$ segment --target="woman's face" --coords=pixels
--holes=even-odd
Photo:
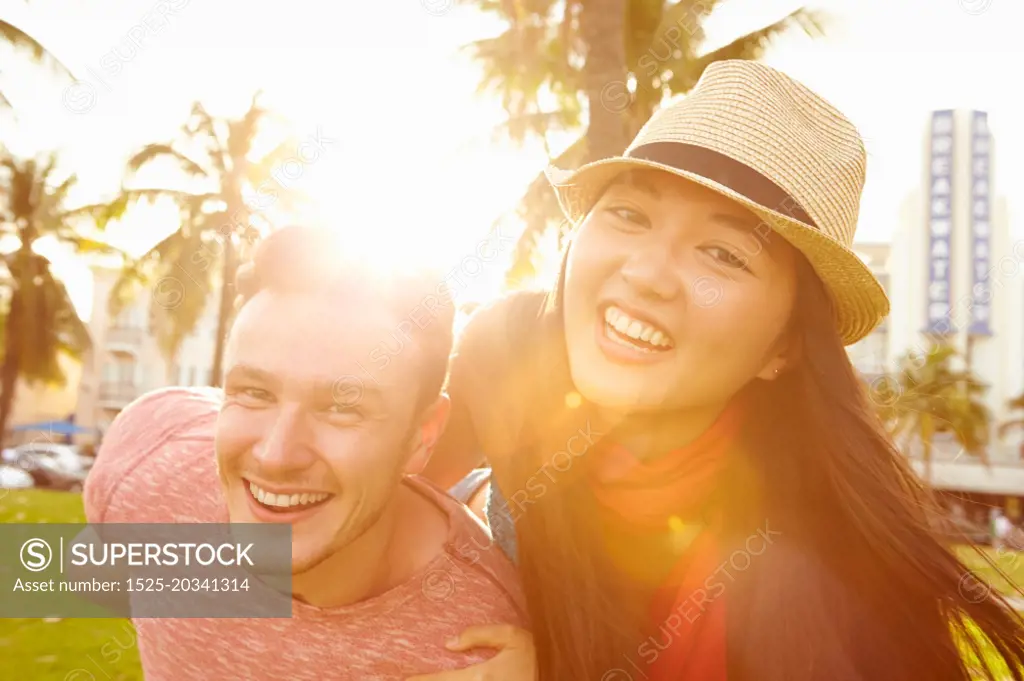
[[[598,406],[621,413],[714,407],[724,404],[754,377],[770,380],[785,366],[788,349],[784,332],[794,304],[796,285],[796,250],[742,206],[704,187],[659,170],[627,172],[611,185],[579,227],[568,258],[564,295],[566,336],[572,377],[579,393]]]

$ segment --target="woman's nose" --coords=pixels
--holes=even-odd
[[[621,274],[624,280],[639,296],[664,300],[674,300],[681,292],[682,282],[678,264],[674,257],[674,250],[671,244],[652,237],[649,242],[635,252],[626,260],[621,269]]]

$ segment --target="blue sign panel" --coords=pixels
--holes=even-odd
[[[972,240],[972,295],[971,318],[969,332],[974,335],[985,336],[992,335],[990,324],[991,302],[992,293],[989,280],[991,265],[991,204],[990,136],[986,112],[974,111],[971,120],[971,203],[970,220]]]
[[[928,215],[929,236],[926,326],[926,331],[936,334],[945,334],[950,332],[951,294],[951,251],[953,215],[952,206],[954,127],[953,110],[933,111],[931,123],[928,204]]]

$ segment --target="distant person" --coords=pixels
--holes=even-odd
[[[993,544],[995,548],[1000,549],[1005,548],[1012,532],[1014,528],[1012,521],[999,509],[995,509],[993,516]]]
[[[212,679],[323,681],[330,679],[391,680],[470,665],[493,656],[492,649],[445,648],[444,642],[472,624],[509,623],[525,627],[514,567],[467,509],[418,477],[445,425],[450,404],[442,391],[451,346],[452,310],[449,303],[413,278],[380,279],[364,269],[331,256],[338,243],[328,232],[292,227],[269,235],[239,279],[241,306],[226,344],[224,390],[171,388],[144,395],[124,410],[111,426],[84,493],[90,523],[291,523],[294,602],[291,619],[137,619],[138,645],[147,680]]]

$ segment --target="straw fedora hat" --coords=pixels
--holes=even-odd
[[[614,177],[627,169],[652,168],[672,173],[709,188],[743,205],[804,254],[832,296],[838,332],[847,346],[857,342],[878,325],[889,312],[889,301],[879,281],[852,248],[866,168],[866,150],[855,126],[825,100],[789,76],[762,64],[746,60],[725,60],[709,64],[693,91],[657,111],[639,132],[622,156],[600,160],[571,171],[550,167],[546,174],[569,221],[579,224]]]

